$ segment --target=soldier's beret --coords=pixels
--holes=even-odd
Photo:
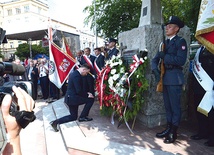
[[[170,16],[169,20],[166,25],[171,24],[176,24],[179,28],[183,28],[184,26],[184,22],[180,20],[177,16]]]

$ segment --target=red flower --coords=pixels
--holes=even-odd
[[[139,86],[137,87],[139,87],[143,86],[142,85],[141,81],[140,83],[139,81],[137,85]]]
[[[105,75],[104,78],[104,80],[108,80],[108,75]]]
[[[106,70],[106,74],[107,74],[111,71],[111,67],[109,66],[107,66]]]
[[[103,83],[103,90],[107,89],[106,88],[106,84]]]

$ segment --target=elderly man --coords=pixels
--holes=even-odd
[[[39,65],[39,69],[38,69],[40,84],[43,97],[42,97],[44,100],[48,99],[49,95],[49,81],[48,74],[49,72],[47,60],[44,58],[41,60],[41,64]]]

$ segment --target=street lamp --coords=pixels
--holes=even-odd
[[[30,57],[32,60],[32,49],[31,51],[32,39],[30,38],[29,37],[28,42],[30,50]]]

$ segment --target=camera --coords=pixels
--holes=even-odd
[[[18,82],[8,82],[4,84],[4,85],[0,87],[0,104],[2,103],[3,99],[6,94],[10,94],[12,97],[12,103],[9,111],[10,115],[14,116],[16,111],[20,110],[17,104],[17,99],[14,94],[12,90],[12,86],[14,85],[21,88],[27,92],[28,94],[32,95],[33,92],[30,90],[32,90],[32,86],[30,82],[21,82],[16,81]],[[6,129],[5,127],[3,118],[1,110],[0,111],[0,152],[2,153],[7,143]]]
[[[35,92],[33,92],[33,86],[32,82],[28,81],[15,81],[11,82],[6,82],[1,86],[0,87],[0,106],[6,94],[10,94],[12,97],[12,103],[9,111],[10,115],[15,117],[18,124],[23,128],[25,128],[30,122],[34,121],[36,117],[35,116],[33,112],[29,112],[19,111],[19,107],[17,103],[17,98],[14,93],[12,89],[12,85],[13,87],[14,85],[21,88],[25,91],[31,96],[33,96]],[[17,76],[20,76],[24,74],[25,73],[25,69],[24,66],[15,64],[14,63],[4,62],[0,62],[0,74],[1,78],[4,74],[9,74]],[[2,153],[7,143],[6,128],[4,122],[3,115],[2,117],[2,112],[0,109],[0,154]]]

